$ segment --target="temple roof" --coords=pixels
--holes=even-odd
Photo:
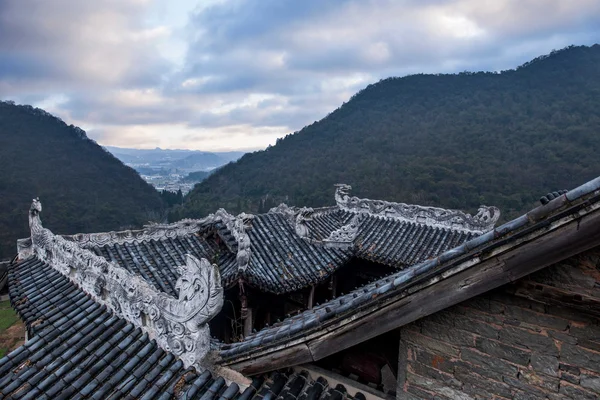
[[[278,294],[290,292],[321,282],[347,263],[353,257],[382,264],[395,269],[400,269],[435,256],[492,228],[499,215],[497,208],[481,206],[479,215],[473,216],[460,211],[348,197],[349,185],[338,185],[336,196],[337,206],[317,209],[289,207],[283,204],[263,214],[255,215],[243,213],[235,217],[223,209],[202,219],[181,221],[171,224],[148,225],[143,230],[72,235],[64,237],[144,278],[157,289],[175,296],[176,267],[184,263],[185,253],[216,262],[220,269],[224,287],[230,287],[241,280],[264,291]]]
[[[277,367],[272,361],[278,358],[274,353],[291,346],[295,349],[295,357],[304,362],[311,362],[317,359],[315,355],[330,341],[335,340],[335,331],[352,332],[351,326],[371,327],[368,335],[353,341],[359,342],[373,336],[377,329],[378,321],[367,323],[360,320],[377,314],[381,326],[385,320],[390,326],[397,327],[409,322],[410,311],[397,311],[387,320],[383,311],[395,304],[413,306],[412,313],[427,308],[429,303],[440,309],[453,305],[450,301],[440,300],[445,297],[454,298],[461,291],[446,284],[456,276],[463,276],[460,288],[468,288],[480,283],[489,289],[519,278],[523,274],[549,265],[548,258],[553,262],[569,256],[575,249],[584,248],[600,244],[600,177],[572,190],[557,192],[543,197],[541,206],[480,236],[475,237],[436,256],[372,282],[364,286],[263,329],[246,337],[244,341],[223,345],[221,350],[222,362],[243,371],[246,367],[245,360],[252,359],[252,366],[248,367],[252,371]],[[483,274],[487,271],[491,275],[493,270],[485,264],[498,262],[497,279],[487,282]],[[526,244],[531,250],[524,256],[516,257],[509,252],[518,252]],[[424,293],[419,300],[403,300],[417,293]],[[263,365],[256,359],[268,355],[268,362]],[[465,291],[464,297],[479,294]],[[339,224],[349,220],[341,217]],[[483,272],[476,270],[481,266]]]
[[[355,235],[348,247],[351,251],[352,255],[358,258],[371,261],[398,268],[411,265],[441,253],[466,241],[478,235],[478,233],[407,221],[368,213],[361,220]],[[314,213],[310,221],[306,223],[309,232],[309,236],[314,243],[325,242],[336,231],[349,224],[357,216],[356,212],[340,209],[336,207]]]
[[[331,248],[315,245],[299,237],[291,226],[282,215],[275,213],[268,213],[255,216],[249,231],[251,255],[247,270],[241,274],[250,283],[273,292],[287,292],[297,290],[323,280],[349,260],[351,253],[343,249]]]
[[[160,348],[149,335],[96,302],[60,272],[34,257],[12,264],[9,271],[9,285],[11,302],[27,326],[30,339],[23,345],[0,360],[0,397],[28,399],[83,397],[97,399],[129,398],[152,399],[182,398],[189,399],[260,399],[266,396],[282,397],[292,399],[365,399],[361,392],[351,397],[343,386],[330,387],[325,378],[311,379],[306,372],[285,371],[256,377],[243,388],[215,372],[199,372],[192,367],[185,368],[183,362],[172,354]]]
[[[0,394],[16,398],[66,398],[77,394],[93,398],[169,398],[176,395],[189,399],[257,399],[265,396],[333,399],[352,398],[343,387],[329,388],[325,379],[312,380],[307,374],[280,370],[291,365],[284,357],[273,357],[278,351],[293,349],[295,364],[310,362],[465,299],[523,276],[556,260],[600,243],[600,177],[564,194],[546,197],[546,204],[481,235],[477,229],[489,227],[498,218],[495,210],[484,210],[480,219],[437,209],[397,215],[390,203],[377,203],[384,212],[342,206],[315,210],[281,207],[266,214],[232,216],[221,211],[202,220],[187,220],[165,226],[152,226],[140,231],[61,237],[40,226],[41,204],[35,199],[30,211],[31,241],[20,241],[19,258],[7,268],[11,302],[27,326],[29,339],[27,343],[0,360]],[[208,309],[193,302],[208,287],[206,304],[211,304],[212,294],[223,295],[218,269],[206,261],[227,259],[228,267],[220,266],[221,273],[246,277],[271,274],[260,279],[282,283],[274,267],[255,260],[269,260],[307,275],[291,275],[289,281],[301,284],[320,278],[318,257],[334,259],[355,256],[366,247],[394,259],[393,245],[407,237],[403,258],[407,260],[429,257],[412,266],[390,269],[390,275],[248,336],[243,342],[220,346],[212,342],[219,355],[215,365],[195,362],[185,358],[198,337],[189,332],[187,323],[199,328],[198,311],[203,325],[221,306]],[[253,381],[232,383],[223,364],[244,372],[250,363],[255,374],[280,369],[278,373],[257,376]],[[207,285],[185,290],[185,284],[200,279]],[[325,221],[317,234],[310,234],[318,220]],[[178,263],[172,271],[160,270],[168,263]],[[186,349],[176,349],[180,337],[185,343]],[[430,223],[433,217],[442,217],[442,223]],[[311,265],[314,270],[302,270],[300,265]],[[305,264],[286,263],[298,259]]]

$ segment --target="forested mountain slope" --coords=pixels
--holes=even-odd
[[[353,194],[364,197],[464,209],[474,212],[480,204],[499,206],[507,218],[530,208],[540,195],[550,190],[575,187],[600,173],[600,45],[589,47],[570,47],[536,59],[515,69],[498,73],[483,72],[448,75],[419,75],[386,79],[365,88],[328,116],[280,140],[267,150],[244,155],[238,162],[225,166],[198,185],[189,195],[183,209],[173,213],[172,218],[203,215],[223,206],[231,211],[262,211],[282,201],[295,205],[321,206],[333,203],[333,184],[343,182],[353,186]]]
[[[42,218],[44,225],[57,233],[65,234],[69,233],[112,230],[145,223],[149,220],[161,218],[163,211],[163,204],[157,191],[144,181],[133,169],[127,167],[93,141],[88,139],[83,130],[65,123],[42,110],[26,106],[15,105],[11,102],[0,102],[0,260],[15,256],[17,238],[29,236],[28,211],[32,198],[39,196],[44,208]]]

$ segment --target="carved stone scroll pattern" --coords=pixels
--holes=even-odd
[[[297,208],[288,206],[284,203],[282,203],[278,206],[270,209],[268,213],[277,213],[283,215],[290,225],[294,227],[295,233],[300,237],[304,239],[309,239],[310,233],[307,222],[312,221],[313,216],[323,213],[323,211],[316,211],[312,208],[308,207]]]
[[[177,268],[180,275],[175,285],[179,292],[179,299],[174,298],[153,288],[148,282],[71,241],[67,240],[43,227],[40,220],[41,204],[35,199],[29,217],[33,254],[66,276],[99,303],[105,305],[115,313],[145,331],[164,350],[172,353],[181,359],[186,367],[193,366],[201,372],[204,368],[201,363],[210,350],[210,335],[208,323],[221,309],[223,302],[223,290],[218,268],[204,259],[200,260],[190,255],[186,255],[186,264]]]
[[[337,184],[335,197],[338,208],[354,212],[369,212],[370,214],[413,222],[441,228],[447,228],[480,234],[492,230],[500,215],[500,210],[495,207],[480,206],[478,213],[474,216],[458,210],[451,210],[439,208],[390,202],[378,200],[363,199],[348,196],[351,186],[343,184]]]
[[[361,224],[365,217],[367,213],[361,212],[352,218],[352,219],[349,223],[334,231],[330,234],[328,238],[324,239],[323,241],[327,247],[347,248],[352,246],[355,238],[358,234]]]
[[[223,209],[219,209],[215,214],[215,218],[216,218],[223,222],[234,238],[237,243],[237,258],[238,270],[243,272],[247,269],[251,256],[251,242],[247,230],[251,224],[254,215],[250,214],[242,213],[235,217],[227,212]]]
[[[20,239],[17,240],[17,250],[18,258],[22,260],[28,258],[33,255],[33,251],[31,239],[29,236],[28,238],[24,238]]]
[[[184,219],[175,223],[169,224],[155,224],[145,225],[143,229],[139,230],[131,230],[84,234],[79,234],[63,236],[68,240],[78,243],[81,247],[86,248],[100,247],[109,244],[118,244],[147,241],[152,240],[161,240],[195,233],[215,221],[215,215],[212,214],[203,219]]]

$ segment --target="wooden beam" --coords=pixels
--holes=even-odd
[[[470,265],[468,261],[412,287],[383,306],[375,305],[328,327],[321,333],[312,335],[290,348],[280,345],[278,350],[257,356],[249,361],[233,362],[228,365],[245,374],[254,374],[291,366],[300,363],[279,354],[288,354],[298,360],[311,360],[302,362],[312,362],[343,350],[473,297],[521,278],[538,270],[594,247],[600,245],[600,212],[596,211],[580,218],[568,221],[548,232],[520,239],[495,249],[491,253],[479,255],[484,260]],[[291,355],[288,349],[296,349]]]
[[[301,364],[305,364],[313,361],[307,346],[303,343],[277,351],[270,354],[256,359],[252,359],[231,365],[230,367],[246,375],[251,375],[273,371],[284,367],[288,367]]]
[[[392,329],[400,327],[421,318],[528,275],[540,269],[596,246],[600,244],[600,212],[569,223],[529,242],[481,262],[473,267],[462,271],[384,307],[364,317],[353,321],[309,342],[308,346],[315,361],[375,337]]]

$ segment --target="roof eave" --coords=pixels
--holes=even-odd
[[[254,374],[302,363],[312,362],[376,336],[513,281],[600,244],[600,203],[591,203],[589,199],[557,213],[550,218],[543,218],[533,225],[506,238],[501,236],[490,242],[478,246],[467,253],[443,263],[415,280],[394,283],[400,285],[406,284],[406,288],[390,298],[373,303],[351,315],[320,326],[318,330],[296,340],[276,344],[220,362],[246,374]],[[565,204],[561,199],[536,210],[547,216],[553,211],[557,211]],[[285,357],[291,351],[295,354],[293,360]],[[433,299],[429,296],[434,290],[439,295]]]

